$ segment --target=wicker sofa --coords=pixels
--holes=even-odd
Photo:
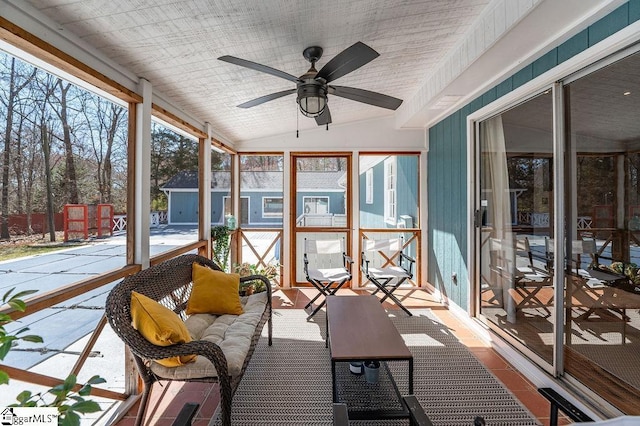
[[[264,326],[268,322],[268,344],[272,345],[272,319],[271,286],[266,277],[258,275],[241,277],[241,282],[256,280],[262,280],[266,285],[267,291],[240,298],[245,312],[240,315],[220,315],[198,314],[187,317],[185,311],[192,287],[192,266],[194,262],[219,270],[212,261],[202,256],[187,254],[166,261],[127,277],[110,292],[106,304],[106,314],[112,328],[132,351],[139,373],[144,383],[144,387],[136,424],[143,422],[151,385],[156,381],[169,380],[215,382],[219,384],[221,400],[219,409],[223,426],[230,426],[232,399],[251,358]],[[184,320],[193,340],[187,343],[159,347],[149,342],[132,326],[131,307],[131,291],[138,292],[160,303],[175,312]],[[159,359],[192,354],[197,354],[196,361],[178,367],[165,367],[153,361]]]

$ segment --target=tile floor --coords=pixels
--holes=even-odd
[[[549,425],[550,405],[537,391],[536,387],[517,371],[503,358],[487,345],[426,291],[418,290],[399,290],[395,293],[402,296],[403,304],[409,308],[431,308],[444,325],[449,327],[462,343],[502,381],[539,420],[544,426]],[[209,384],[193,383],[163,383],[162,388],[156,384],[152,390],[144,425],[171,425],[178,413],[186,402],[200,403],[200,407],[193,421],[193,426],[202,426],[207,425],[217,406],[219,400],[217,387]],[[287,308],[300,309],[316,294],[314,289],[301,289],[277,290],[273,296],[273,309],[283,309]],[[127,426],[135,424],[137,403],[117,425]],[[560,414],[559,424],[564,426],[572,422]],[[395,305],[385,302],[385,308],[394,309]],[[352,290],[340,290],[339,294],[349,294]]]

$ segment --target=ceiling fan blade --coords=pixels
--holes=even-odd
[[[316,123],[320,126],[332,123],[331,116],[328,105],[326,105],[324,110],[319,116],[315,117]]]
[[[223,61],[244,67],[254,70],[272,75],[294,82],[298,82],[298,77],[292,75],[287,73],[268,66],[257,63],[247,60],[227,55],[217,58],[222,61]]]
[[[384,108],[388,109],[395,110],[402,104],[403,100],[376,92],[351,87],[337,86],[329,86],[328,89],[329,93],[337,96],[356,101]]]
[[[248,108],[259,105],[266,102],[291,94],[296,92],[296,88],[274,93],[257,98],[238,105],[238,107],[243,108]]]
[[[379,56],[377,52],[362,42],[358,42],[347,48],[334,57],[326,64],[322,68],[318,73],[315,78],[323,78],[327,83],[337,79],[361,67]]]

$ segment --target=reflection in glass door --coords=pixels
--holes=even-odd
[[[477,214],[480,228],[478,248],[480,270],[479,309],[482,318],[493,328],[512,339],[551,366],[553,358],[554,334],[554,296],[552,259],[553,213],[553,130],[551,93],[548,91],[500,114],[479,123],[480,163],[480,208]]]
[[[573,81],[565,86],[568,112],[566,152],[571,153],[567,169],[566,192],[570,197],[566,210],[566,228],[572,244],[567,244],[565,303],[565,326],[564,341],[565,371],[626,414],[640,415],[640,275],[640,221],[638,217],[640,202],[640,81],[638,77],[640,54],[636,53]]]
[[[350,246],[351,237],[350,232],[350,206],[351,158],[350,154],[323,155],[301,154],[292,156],[292,201],[292,221],[294,245],[292,252],[294,270],[295,283],[299,285],[306,283],[303,265],[304,243],[304,238],[317,240],[332,239],[339,239],[344,240],[347,251]]]
[[[637,77],[640,55],[637,50],[622,59],[606,61],[567,79],[557,98],[563,102],[554,116],[550,90],[493,117],[480,121],[476,128],[479,149],[478,164],[476,255],[479,274],[476,303],[481,319],[539,364],[561,377],[569,377],[625,414],[640,415],[640,383],[640,119],[640,81]],[[553,155],[554,137],[564,142],[562,162]],[[562,191],[554,198],[565,202],[555,208],[563,217],[553,217],[554,191]],[[553,116],[563,130],[564,134],[553,134]],[[554,167],[564,173],[555,180],[563,186],[554,189]],[[554,311],[559,305],[564,310],[556,315]],[[563,287],[554,291],[555,284]]]

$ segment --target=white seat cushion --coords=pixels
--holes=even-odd
[[[337,282],[351,278],[347,270],[343,268],[338,268],[316,269],[308,268],[308,274],[309,278],[313,279],[320,282]]]
[[[261,318],[267,303],[267,292],[263,292],[240,298],[245,312],[241,315],[223,315],[219,316],[208,314],[196,314],[189,317],[185,322],[193,340],[206,340],[217,344],[222,350],[227,360],[229,375],[234,376],[239,375],[249,350],[255,329]],[[202,356],[197,356],[195,361],[182,366],[169,368],[155,362],[151,362],[151,369],[158,377],[181,380],[192,378],[217,377],[217,373],[212,363],[206,358]]]
[[[402,278],[409,277],[409,275],[402,267],[392,266],[394,267],[380,268],[369,268],[368,270],[369,276],[373,277],[377,279],[394,278]]]

